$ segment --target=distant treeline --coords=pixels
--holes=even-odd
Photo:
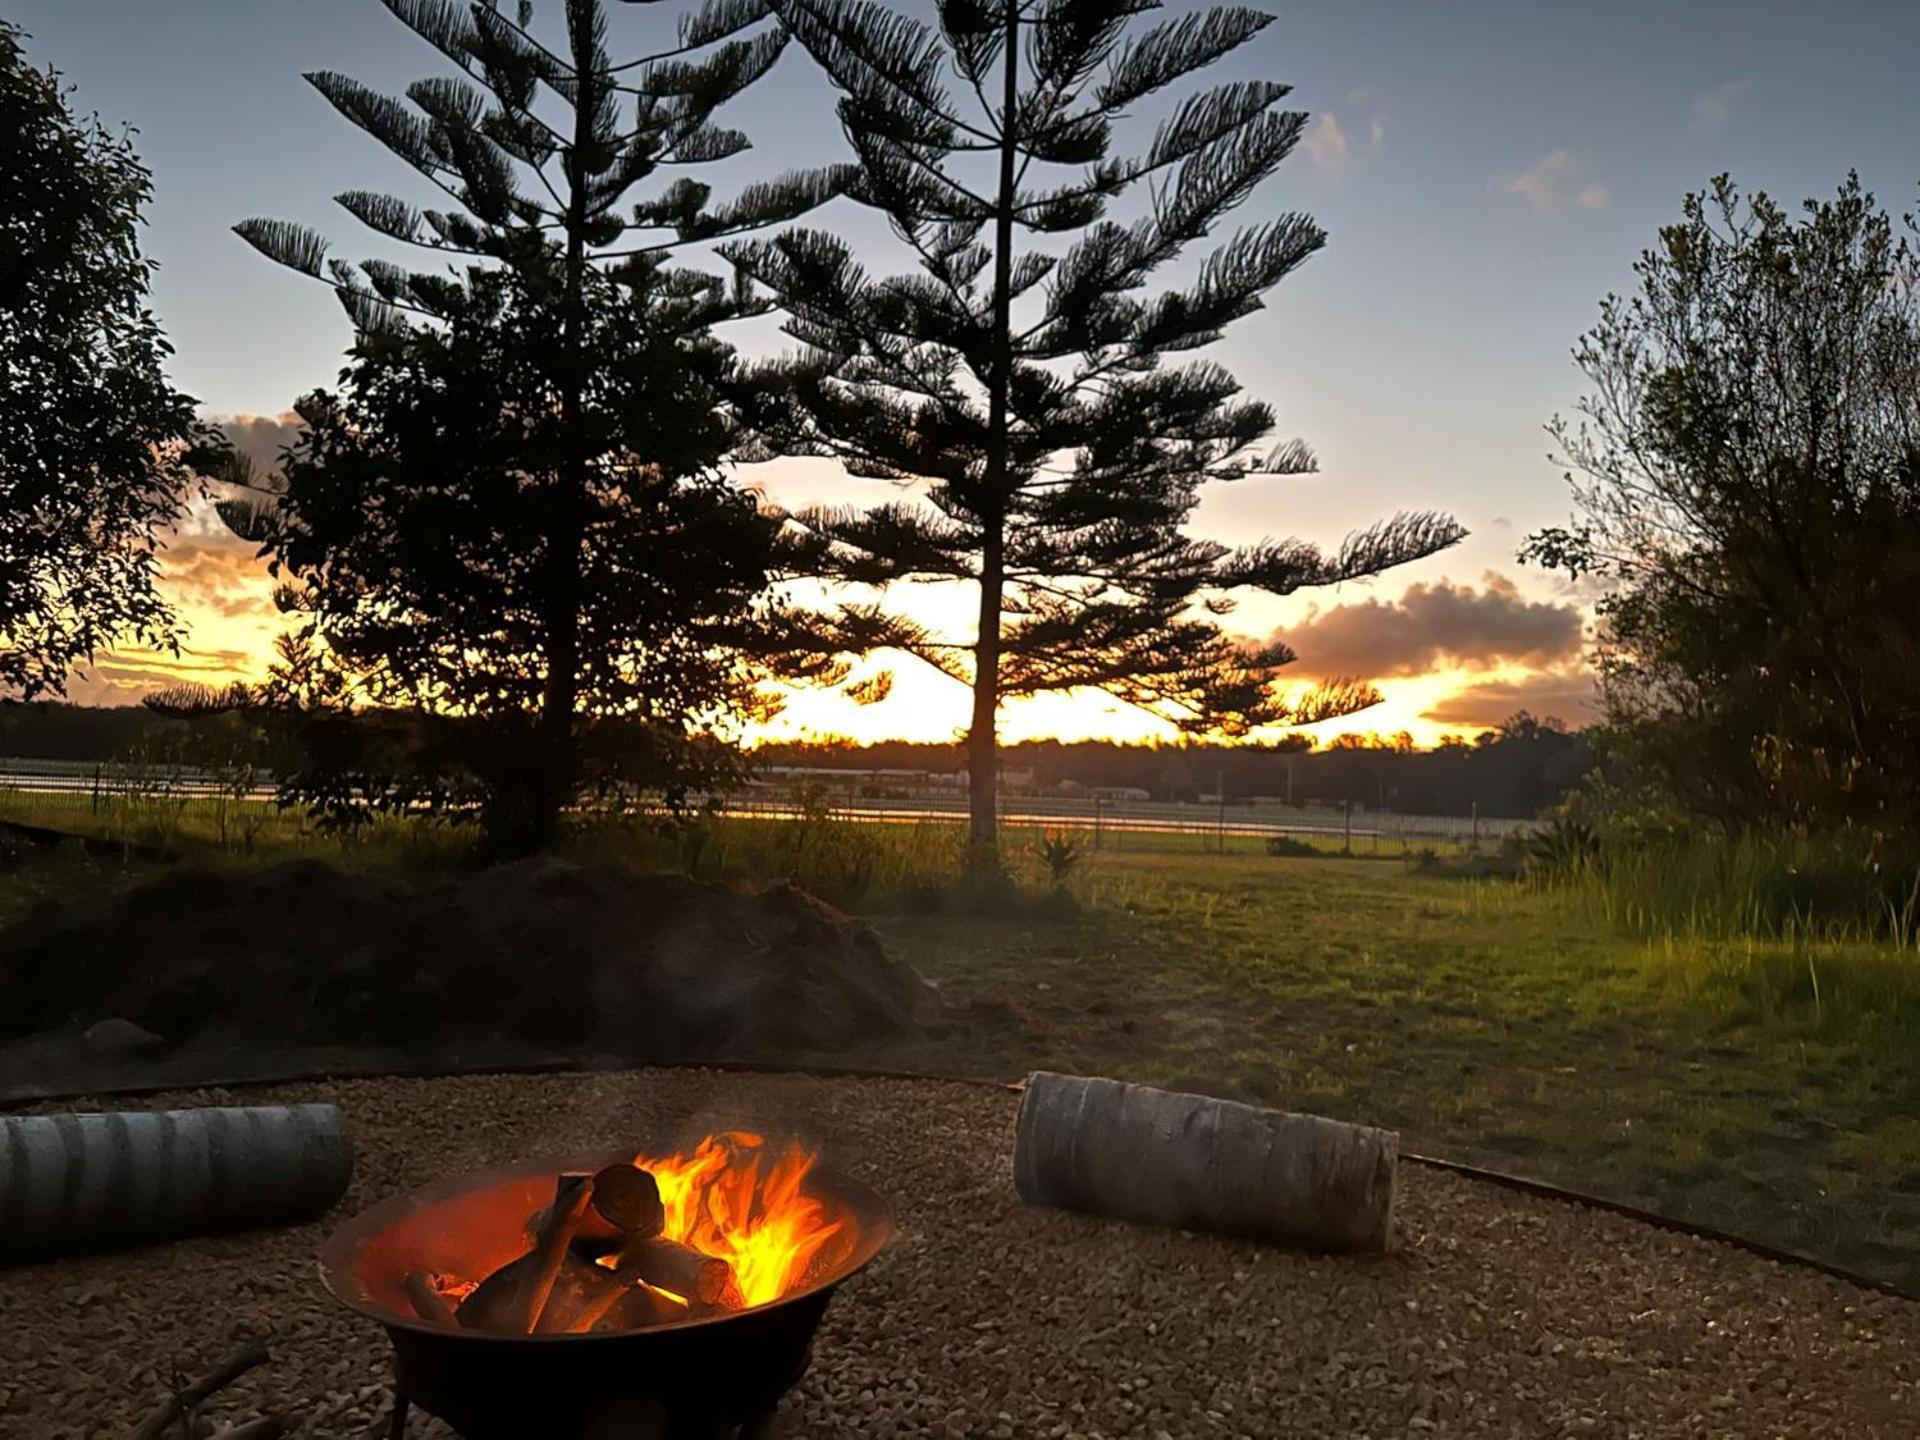
[[[6,757],[84,762],[122,759],[130,755],[142,740],[180,725],[140,706],[97,707],[58,702],[0,703],[0,756]]]
[[[1192,801],[1224,791],[1230,801],[1261,797],[1429,814],[1530,817],[1556,803],[1598,761],[1583,736],[1521,714],[1472,743],[1416,751],[1404,737],[1345,737],[1331,749],[1311,750],[1304,738],[1273,745],[1121,744],[1104,741],[1029,741],[1005,747],[1006,781],[1011,788],[1036,791],[1127,789],[1144,791],[1155,800]],[[0,756],[98,763],[166,750],[160,742],[189,723],[136,707],[104,708],[50,702],[0,706]],[[850,771],[961,772],[966,761],[959,743],[829,741],[769,743],[753,752],[754,767],[809,767]]]
[[[1137,789],[1157,800],[1191,801],[1223,791],[1230,802],[1258,796],[1308,803],[1359,805],[1416,814],[1495,816],[1525,818],[1551,807],[1598,762],[1585,737],[1522,714],[1472,744],[1450,744],[1424,752],[1391,737],[1346,737],[1332,749],[1310,750],[1305,740],[1269,746],[1199,744],[1134,745],[1100,741],[1028,741],[1003,747],[1003,775],[1011,787],[1046,792],[1064,787]],[[777,743],[758,748],[754,759],[765,765],[870,771],[954,772],[965,764],[961,745],[887,741],[861,745],[850,742]]]

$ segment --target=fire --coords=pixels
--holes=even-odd
[[[773,1155],[761,1136],[742,1131],[706,1137],[693,1151],[660,1158],[636,1157],[634,1164],[653,1175],[666,1216],[663,1235],[728,1263],[742,1304],[750,1307],[774,1300],[800,1284],[824,1245],[845,1227],[825,1205],[804,1193],[804,1183],[818,1155],[795,1142]]]

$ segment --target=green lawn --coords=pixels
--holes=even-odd
[[[1819,1255],[1920,1288],[1920,957],[1886,947],[1639,938],[1572,899],[1388,859],[1276,858],[1252,851],[1108,849],[1085,855],[1071,882],[1072,903],[1032,903],[1045,886],[1031,834],[1009,837],[1027,891],[1015,901],[957,895],[945,884],[961,848],[953,828],[821,822],[716,821],[683,836],[611,828],[580,837],[576,854],[751,883],[785,875],[869,916],[897,952],[957,998],[1012,1002],[1024,1022],[983,1038],[969,1068],[1008,1074],[1043,1065],[1185,1087],[1401,1129],[1410,1149],[1504,1168]],[[428,874],[460,860],[460,843],[442,830],[390,821],[350,843],[304,833],[294,816],[259,815],[250,851],[230,818],[223,848],[209,807],[199,804],[143,827],[142,836],[220,863],[252,863],[302,852],[349,865]],[[0,876],[0,922],[47,898],[84,899],[156,868],[74,853],[38,851]],[[96,833],[127,833],[129,821],[77,803],[0,798],[0,815]]]
[[[1471,881],[1358,860],[1104,854],[1080,882],[1086,905],[1077,918],[996,920],[967,915],[874,915],[893,948],[957,995],[1012,998],[1033,1020],[1033,1062],[1190,1088],[1401,1129],[1408,1148],[1524,1173],[1819,1255],[1920,1288],[1920,1086],[1907,1019],[1920,1008],[1920,962],[1907,968],[1905,1008],[1874,1017],[1835,1008],[1855,957],[1826,956],[1822,1008],[1776,988],[1781,956],[1646,943],[1585,922],[1556,899],[1501,882]],[[1885,1005],[1885,954],[1858,957]]]

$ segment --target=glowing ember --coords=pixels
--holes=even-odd
[[[803,1185],[818,1155],[793,1142],[775,1155],[758,1134],[732,1132],[706,1138],[692,1151],[662,1158],[636,1157],[634,1164],[653,1175],[666,1216],[664,1236],[728,1263],[742,1305],[767,1304],[801,1283],[824,1245],[845,1227],[822,1203],[803,1193]]]

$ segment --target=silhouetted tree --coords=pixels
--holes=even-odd
[[[152,184],[128,137],[70,113],[57,74],[32,67],[23,52],[21,31],[0,21],[0,694],[63,693],[68,670],[119,638],[166,646],[176,639],[172,616],[155,583],[157,534],[180,516],[191,482],[186,453],[197,437],[192,400],[171,387],[162,370],[170,350],[147,306],[152,264],[141,255],[137,227]]]
[[[1722,176],[1639,261],[1637,294],[1603,301],[1600,321],[1574,352],[1592,388],[1575,421],[1554,423],[1585,518],[1576,526],[1531,536],[1527,557],[1613,584],[1601,607],[1602,694],[1609,747],[1640,780],[1694,812],[1732,823],[1772,821],[1910,824],[1920,812],[1920,442],[1920,252],[1851,176],[1832,201],[1810,202],[1797,220],[1760,193],[1747,200]]]
[[[852,626],[971,685],[971,821],[976,845],[995,841],[996,716],[1003,698],[1094,686],[1197,732],[1244,733],[1262,725],[1329,718],[1374,701],[1366,687],[1342,684],[1290,702],[1273,682],[1294,655],[1284,645],[1243,646],[1219,628],[1236,586],[1283,592],[1372,574],[1451,545],[1463,532],[1440,515],[1410,514],[1354,536],[1332,556],[1295,540],[1234,550],[1181,533],[1206,480],[1311,471],[1312,455],[1299,441],[1253,456],[1275,419],[1216,364],[1164,364],[1210,343],[1324,242],[1307,216],[1286,213],[1238,234],[1205,257],[1190,288],[1145,297],[1151,276],[1209,234],[1295,148],[1305,117],[1277,109],[1289,87],[1270,80],[1233,81],[1178,102],[1139,155],[1115,157],[1115,127],[1138,105],[1254,38],[1272,17],[1242,8],[1210,9],[1127,35],[1148,0],[944,0],[936,27],[863,0],[768,0],[840,91],[839,117],[862,166],[853,197],[881,212],[918,257],[920,274],[874,280],[838,235],[802,229],[723,252],[776,294],[810,354],[788,369],[793,409],[766,420],[784,450],[837,456],[854,474],[925,486],[919,496],[863,512],[826,508],[797,517],[818,543],[820,569],[841,582],[958,581],[978,586],[977,632],[959,643],[868,607],[845,612]],[[1116,198],[1147,192],[1146,214],[1129,224],[1105,218]]]
[[[699,166],[745,151],[748,139],[713,116],[776,62],[787,40],[756,0],[709,0],[683,16],[675,43],[624,63],[609,57],[602,0],[564,0],[564,40],[550,45],[536,34],[531,3],[383,0],[391,11],[460,70],[409,86],[410,106],[331,72],[306,77],[333,105],[452,199],[456,210],[418,209],[396,197],[350,191],[338,203],[383,236],[465,266],[421,273],[378,258],[354,267],[330,258],[320,236],[282,221],[247,221],[237,231],[269,256],[335,287],[359,331],[340,394],[311,396],[298,407],[307,427],[267,505],[238,502],[223,512],[294,580],[286,596],[377,701],[493,718],[499,762],[492,819],[497,840],[518,849],[542,844],[582,777],[582,717],[687,736],[742,700],[737,665],[713,647],[745,622],[777,559],[776,526],[720,478],[717,465],[733,441],[728,407],[736,366],[710,327],[766,307],[719,278],[670,263],[673,248],[796,217],[834,192],[839,172],[794,173],[714,204],[708,186],[686,174],[645,195],[636,190],[665,167]]]

